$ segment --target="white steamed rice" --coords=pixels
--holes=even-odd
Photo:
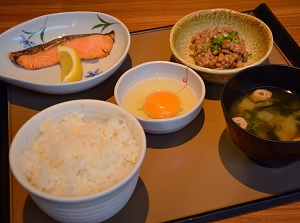
[[[139,152],[138,144],[125,119],[121,117],[113,117],[104,121],[85,121],[81,115],[73,113],[63,117],[61,121],[57,121],[52,117],[47,117],[40,125],[40,134],[31,145],[30,148],[23,150],[20,156],[21,164],[28,179],[33,186],[42,191],[56,196],[71,197],[78,197],[93,194],[104,190],[114,185],[127,176],[134,166]]]

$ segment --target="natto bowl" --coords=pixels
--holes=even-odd
[[[228,9],[220,8],[215,9],[208,9],[194,12],[183,17],[172,27],[169,38],[170,44],[170,48],[177,62],[184,64],[193,69],[200,74],[203,80],[214,83],[222,84],[226,83],[229,78],[238,72],[246,68],[261,64],[267,61],[267,59],[273,47],[273,38],[272,33],[268,26],[262,21],[254,16]],[[219,28],[226,27],[230,27],[236,29],[241,39],[245,40],[246,50],[253,56],[245,63],[244,67],[231,69],[226,69],[220,70],[216,69],[206,68],[196,65],[192,56],[193,52],[189,48],[191,41],[193,35],[208,29],[212,30],[217,27]]]

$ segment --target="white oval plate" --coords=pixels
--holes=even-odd
[[[0,79],[11,84],[39,92],[53,94],[64,94],[73,93],[85,90],[95,86],[102,82],[112,75],[121,65],[127,56],[130,45],[130,33],[124,24],[118,19],[106,14],[95,12],[66,12],[46,15],[27,21],[8,30],[0,35],[0,43],[1,47],[0,56]],[[9,60],[8,53],[10,52],[22,50],[31,46],[46,43],[53,39],[67,35],[95,33],[108,33],[113,30],[115,31],[115,40],[110,55],[102,59],[92,60],[83,60],[83,77],[81,81],[70,83],[61,83],[60,70],[60,64],[46,68],[35,70],[28,70],[17,65]]]

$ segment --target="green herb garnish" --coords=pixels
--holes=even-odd
[[[234,43],[236,44],[240,43],[240,39],[238,37],[237,39],[238,33],[239,32],[230,32],[227,34],[221,34],[216,36],[212,38],[212,42],[210,47],[212,51],[218,50],[218,52],[220,52],[222,48],[223,41],[225,40],[229,40]]]

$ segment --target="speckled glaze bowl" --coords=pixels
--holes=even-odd
[[[267,59],[273,47],[273,38],[272,33],[268,26],[265,23],[253,16],[227,9],[207,9],[209,10],[196,11],[182,18],[172,27],[170,35],[170,48],[177,62],[184,64],[190,67],[200,74],[205,81],[222,84],[226,83],[229,78],[236,73],[246,68],[261,64]],[[211,30],[217,27],[232,27],[238,31],[239,35],[245,42],[247,51],[253,55],[244,66],[245,67],[225,70],[220,70],[201,67],[196,65],[192,56],[193,52],[189,48],[192,37],[195,33],[201,32],[207,29]]]

